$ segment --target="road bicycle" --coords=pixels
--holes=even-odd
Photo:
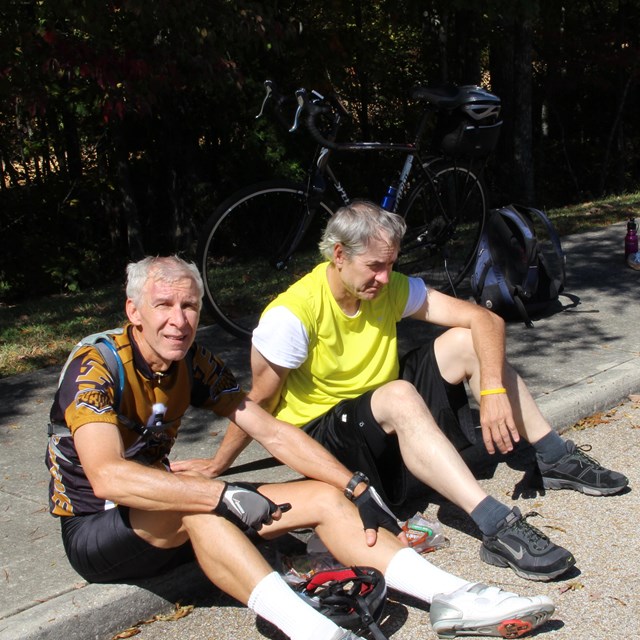
[[[482,176],[485,163],[496,144],[500,129],[500,98],[476,85],[414,88],[410,97],[421,106],[421,114],[411,141],[406,143],[364,142],[338,142],[339,132],[349,114],[338,97],[304,89],[295,92],[297,110],[290,131],[297,131],[302,122],[317,145],[303,181],[299,183],[284,179],[274,179],[250,185],[233,194],[216,208],[204,225],[197,248],[197,263],[204,280],[206,306],[220,325],[233,335],[248,340],[266,304],[293,282],[311,270],[321,259],[317,246],[323,226],[339,205],[348,205],[352,199],[330,165],[333,152],[400,153],[404,159],[396,181],[387,187],[381,206],[402,216],[406,221],[407,229],[395,268],[406,274],[422,277],[432,288],[453,293],[472,266],[487,212],[488,199]],[[258,118],[269,104],[282,122],[286,99],[269,80],[265,82],[266,92]],[[437,123],[424,153],[421,146],[434,117]]]

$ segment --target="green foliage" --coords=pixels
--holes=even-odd
[[[128,259],[144,253],[178,252],[192,256],[199,228],[216,205],[240,186],[276,175],[298,177],[309,157],[310,141],[267,119],[256,121],[266,77],[290,93],[300,86],[338,92],[354,117],[344,135],[366,140],[404,140],[414,119],[415,106],[408,97],[411,86],[443,82],[499,84],[507,120],[489,180],[501,202],[517,198],[510,172],[514,166],[535,176],[539,205],[559,205],[602,194],[635,190],[640,160],[640,122],[637,118],[640,16],[637,1],[556,3],[551,0],[392,0],[340,2],[336,0],[261,2],[246,0],[107,0],[41,0],[4,3],[0,8],[0,228],[0,300],[37,291],[69,291],[120,271]],[[513,126],[518,100],[513,54],[523,51],[522,25],[527,23],[532,40],[532,166],[522,167],[513,142],[522,133]],[[341,173],[351,192],[376,197],[399,159],[369,156],[345,159]]]
[[[115,286],[94,286],[84,292],[51,295],[43,297],[35,296],[26,301],[9,305],[0,303],[0,377],[31,371],[47,366],[62,365],[72,347],[82,336],[121,325],[125,321],[124,308],[124,293],[122,283]]]

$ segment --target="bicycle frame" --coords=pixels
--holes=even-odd
[[[433,156],[425,160],[419,154],[420,143],[428,121],[432,113],[432,109],[425,109],[416,128],[413,143],[371,143],[365,142],[339,143],[340,150],[353,152],[370,151],[389,151],[406,154],[402,167],[398,175],[395,197],[391,207],[385,207],[383,198],[380,205],[397,214],[401,202],[408,190],[411,175],[417,162],[423,178],[430,181],[433,185],[434,178],[428,167],[442,158]],[[352,200],[329,163],[333,149],[319,144],[308,173],[306,190],[309,195],[309,206],[307,214],[301,223],[288,250],[277,262],[278,268],[284,268],[286,262],[296,250],[314,218],[320,201],[327,191],[327,178],[333,191],[337,194],[342,205],[349,205]],[[341,120],[337,117],[327,138],[331,141],[335,141],[340,130]],[[299,125],[299,118],[297,113],[293,125],[288,131],[295,132]],[[442,203],[438,203],[442,212],[445,212]],[[423,244],[424,238],[419,236],[418,241]]]
[[[350,195],[331,165],[332,151],[366,151],[399,153],[403,161],[381,205],[405,218],[406,230],[398,256],[397,269],[408,276],[421,277],[437,290],[453,290],[468,271],[475,253],[487,210],[487,197],[478,172],[471,168],[470,157],[484,162],[495,144],[499,99],[474,85],[462,88],[414,90],[411,97],[421,103],[422,112],[411,141],[406,143],[336,142],[340,126],[348,113],[336,99],[300,89],[296,94],[297,110],[292,128],[285,121],[286,111],[276,108],[273,113],[287,129],[295,131],[303,115],[309,132],[317,144],[302,185],[283,179],[266,180],[243,188],[219,205],[208,219],[198,246],[198,260],[206,285],[206,301],[214,317],[230,332],[243,338],[249,337],[257,315],[273,297],[310,270],[317,259],[317,244],[325,216],[331,216],[338,206],[351,204]],[[436,142],[436,154],[421,154],[421,143],[435,113],[443,118]],[[271,90],[271,83],[267,83],[266,101],[270,96],[277,107],[286,103],[287,98]],[[252,301],[243,300],[242,292],[250,284]],[[481,124],[468,124],[473,117]],[[424,151],[431,152],[431,140]]]

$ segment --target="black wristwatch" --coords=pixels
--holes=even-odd
[[[352,502],[354,498],[354,491],[358,484],[362,482],[366,483],[368,486],[370,483],[369,478],[363,473],[357,470],[349,481],[344,490],[344,495]]]

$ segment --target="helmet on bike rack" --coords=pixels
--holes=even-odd
[[[345,567],[316,572],[309,580],[294,587],[303,600],[341,627],[355,631],[369,629],[376,640],[386,640],[384,635],[377,624],[382,617],[386,601],[386,584],[382,573],[371,567]]]
[[[474,121],[480,121],[486,125],[496,123],[500,114],[501,108],[501,101],[499,97],[476,85],[466,85],[460,87],[460,110],[471,119]]]
[[[488,156],[496,146],[502,122],[499,118],[501,109],[501,101],[499,97],[476,85],[457,86],[458,92],[454,100],[450,102],[448,110],[440,112],[437,134],[440,138],[440,145],[444,154],[451,157],[483,158]]]

